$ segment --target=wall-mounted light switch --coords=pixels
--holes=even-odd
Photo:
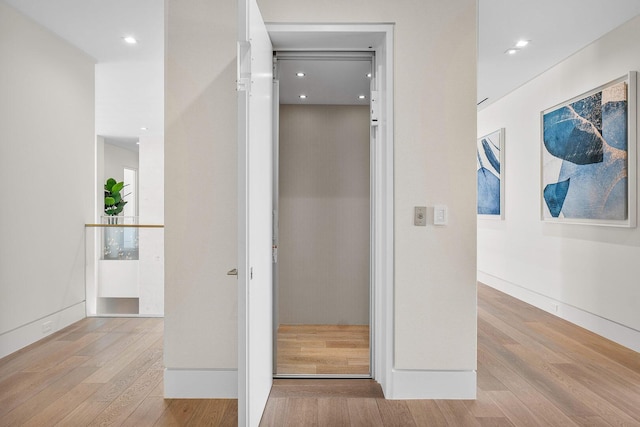
[[[434,208],[434,213],[433,224],[436,225],[446,225],[448,221],[448,216],[447,207],[444,205],[435,205]]]
[[[426,207],[418,206],[417,205],[414,209],[414,225],[417,226],[426,226],[427,217],[426,212]]]

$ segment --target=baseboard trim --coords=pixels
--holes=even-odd
[[[477,276],[478,281],[547,312],[575,324],[632,350],[640,353],[640,331],[628,327],[594,314],[530,290],[487,273],[478,271]]]
[[[403,370],[393,369],[392,373],[391,390],[385,394],[385,398],[390,399],[476,399],[477,374],[476,371],[435,371]]]
[[[193,369],[178,369],[166,368],[164,372],[164,398],[204,398],[213,399],[217,398],[232,399],[237,399],[238,395],[238,375],[237,370]]]
[[[0,335],[0,358],[4,357],[38,341],[86,317],[86,306],[84,301],[76,304],[52,314],[35,320],[27,324],[1,334]],[[48,326],[48,330],[43,333],[44,324],[51,322]]]

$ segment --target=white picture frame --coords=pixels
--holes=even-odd
[[[636,103],[637,93],[636,72],[632,71],[625,75],[541,112],[540,119],[541,160],[540,165],[540,217],[542,221],[556,223],[597,225],[623,227],[636,227],[637,205],[637,140],[636,136],[637,110]]]
[[[501,128],[477,139],[477,214],[479,219],[485,219],[504,220],[505,216],[505,129]]]

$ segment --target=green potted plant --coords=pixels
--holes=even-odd
[[[121,195],[121,192],[125,186],[124,182],[118,182],[113,178],[108,178],[104,186],[104,210],[105,214],[108,218],[108,224],[117,224],[117,220],[115,217],[121,213],[128,202],[124,200],[125,195]]]
[[[124,182],[118,182],[113,178],[108,178],[104,186],[104,203],[105,223],[109,225],[118,225],[118,215],[123,212],[124,207],[128,202],[123,199],[128,195],[122,195],[121,193],[125,186]],[[122,258],[124,254],[124,229],[121,227],[108,227],[103,229],[103,259],[113,260]]]

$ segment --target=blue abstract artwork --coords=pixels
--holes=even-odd
[[[503,207],[502,174],[503,164],[501,166],[503,138],[503,133],[501,129],[490,134],[478,139],[477,144],[477,214],[484,215],[501,216]]]
[[[626,220],[628,213],[627,186],[628,165],[627,160],[627,82],[616,83],[555,109],[543,113],[542,118],[543,141],[542,156],[542,191],[544,219],[604,220]]]

